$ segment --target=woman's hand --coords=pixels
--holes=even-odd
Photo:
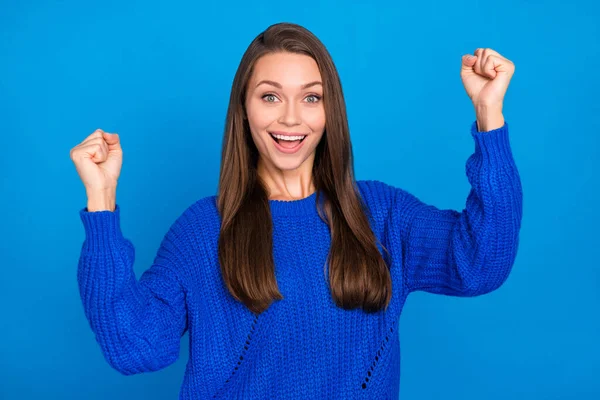
[[[490,108],[493,107],[501,106],[510,81],[515,70],[514,64],[509,60],[505,58],[495,51],[488,48],[478,48],[473,55],[464,55],[462,59],[461,78],[466,91],[476,108],[483,106]]]
[[[88,210],[93,210],[108,209],[112,211],[115,209],[115,194],[118,180],[121,170],[123,159],[123,152],[118,134],[111,134],[98,129],[70,150],[70,156],[83,183],[88,197]]]
[[[503,100],[509,84],[515,70],[514,64],[494,50],[487,48],[477,48],[473,55],[466,55],[462,56],[461,77],[464,87],[476,110],[478,126],[480,131],[487,131],[501,127],[504,123],[502,112]]]

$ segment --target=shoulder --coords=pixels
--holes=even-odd
[[[407,191],[403,189],[378,180],[358,180],[356,183],[360,193],[367,207],[372,210],[379,210],[384,209],[388,210],[400,201],[401,201],[408,196],[412,196]]]
[[[216,196],[213,195],[200,198],[187,206],[179,213],[174,223],[175,224],[182,225],[186,227],[196,224],[202,221],[209,221],[219,217],[218,216],[216,201]]]
[[[368,216],[373,226],[376,231],[384,228],[393,212],[394,205],[396,205],[398,194],[403,190],[378,180],[357,180],[356,185]]]
[[[217,195],[211,195],[196,200],[184,209],[174,223],[178,228],[177,232],[187,244],[187,250],[196,257],[204,258],[213,254],[217,249],[221,220],[218,211],[216,199]]]
[[[383,229],[388,225],[399,227],[405,226],[415,212],[423,203],[414,195],[405,189],[377,180],[361,180],[356,182],[361,196],[363,200],[368,213],[374,225]]]
[[[397,207],[408,204],[421,203],[420,199],[416,196],[403,188],[394,186],[378,180],[357,180],[357,186],[362,196],[366,201],[368,206],[381,207],[387,208],[396,206]]]
[[[217,195],[212,195],[210,196],[202,197],[190,205],[183,213],[188,221],[190,230],[193,232],[200,234],[213,231],[216,229],[218,233],[220,226],[220,218],[217,206]]]
[[[190,205],[186,211],[188,213],[190,213],[198,217],[211,219],[212,218],[218,217],[217,198],[216,194],[210,196],[202,197]]]
[[[216,195],[200,198],[187,206],[179,213],[169,229],[169,234],[176,237],[180,241],[184,241],[187,243],[195,243],[206,240],[218,233],[220,228],[220,218],[217,210],[216,199]]]

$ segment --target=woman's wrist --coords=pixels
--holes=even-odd
[[[88,190],[87,193],[88,200],[87,205],[88,212],[101,211],[114,211],[116,207],[116,189],[109,189],[105,190]]]
[[[489,131],[500,128],[504,125],[505,121],[502,112],[502,106],[491,106],[479,105],[475,107],[478,130],[480,132],[484,132]]]

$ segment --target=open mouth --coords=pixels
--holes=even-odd
[[[276,136],[269,132],[269,134],[274,141],[280,146],[287,149],[292,149],[294,148],[304,141],[307,136],[306,135],[298,136],[293,136],[285,137],[285,139],[281,136],[276,137]]]

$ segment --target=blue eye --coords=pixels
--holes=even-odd
[[[273,94],[268,93],[260,97],[268,103],[272,103],[276,102],[277,97]],[[310,95],[305,98],[307,99],[311,98],[315,99],[311,101],[308,101],[308,103],[317,103],[321,100],[321,96],[315,95]]]
[[[276,96],[272,94],[267,94],[262,97],[264,99],[269,97],[276,98]],[[273,102],[275,101],[271,101],[267,100],[267,102]]]

